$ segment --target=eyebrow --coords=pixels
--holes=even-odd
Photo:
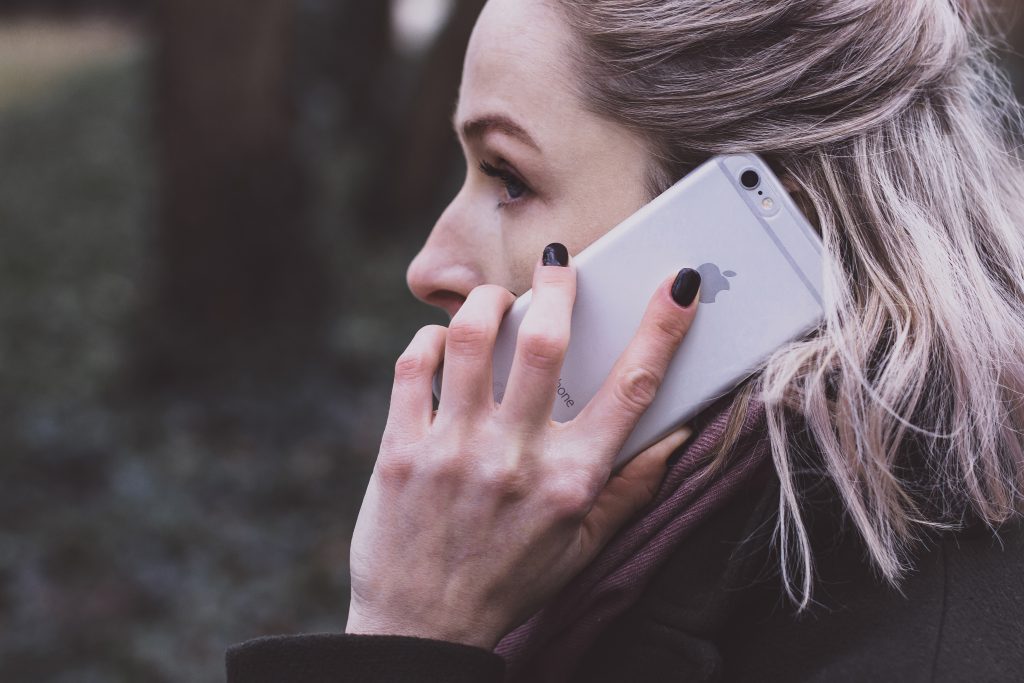
[[[479,139],[492,132],[497,132],[507,135],[540,152],[540,147],[525,129],[507,116],[497,114],[484,116],[470,120],[462,124],[461,131],[463,138],[467,140]],[[453,119],[453,128],[460,129]]]

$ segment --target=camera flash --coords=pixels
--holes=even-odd
[[[774,201],[770,198],[764,198],[762,202],[762,206],[765,211],[771,211],[774,207]]]

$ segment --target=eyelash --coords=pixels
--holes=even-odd
[[[499,209],[518,203],[524,199],[527,194],[531,191],[528,185],[516,175],[507,169],[499,168],[485,161],[481,161],[479,167],[482,173],[489,177],[500,180],[504,185],[506,194],[509,198],[498,203]],[[518,197],[512,197],[513,193],[510,188],[514,186],[522,189]]]

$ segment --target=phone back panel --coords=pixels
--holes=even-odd
[[[824,317],[822,242],[764,161],[753,154],[712,159],[574,257],[578,274],[577,295],[572,316],[570,341],[551,418],[561,423],[574,419],[601,387],[636,332],[653,293],[663,280],[686,266],[701,271],[701,303],[691,329],[673,359],[657,396],[615,458],[617,468],[685,422],[758,370],[774,350],[816,328]],[[518,328],[531,302],[532,291],[516,300],[502,322],[494,353],[494,399],[500,403],[513,361]],[[760,174],[761,185],[752,191],[742,187],[739,178],[748,169]],[[772,208],[765,208],[764,199],[772,199]]]

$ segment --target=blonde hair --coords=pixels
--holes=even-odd
[[[658,159],[650,187],[655,193],[713,154],[760,152],[799,189],[797,195],[815,221],[826,247],[827,318],[816,335],[781,348],[737,397],[742,406],[754,394],[765,402],[774,463],[781,484],[777,533],[785,589],[802,610],[811,599],[814,562],[795,478],[808,464],[792,441],[792,415],[801,418],[879,574],[896,587],[911,566],[912,550],[935,530],[956,529],[973,516],[992,528],[1022,512],[1024,397],[1024,179],[1018,148],[1024,130],[1020,108],[1005,77],[994,64],[984,4],[958,0],[558,0],[559,6],[576,32],[582,95],[593,110],[642,134]]]

